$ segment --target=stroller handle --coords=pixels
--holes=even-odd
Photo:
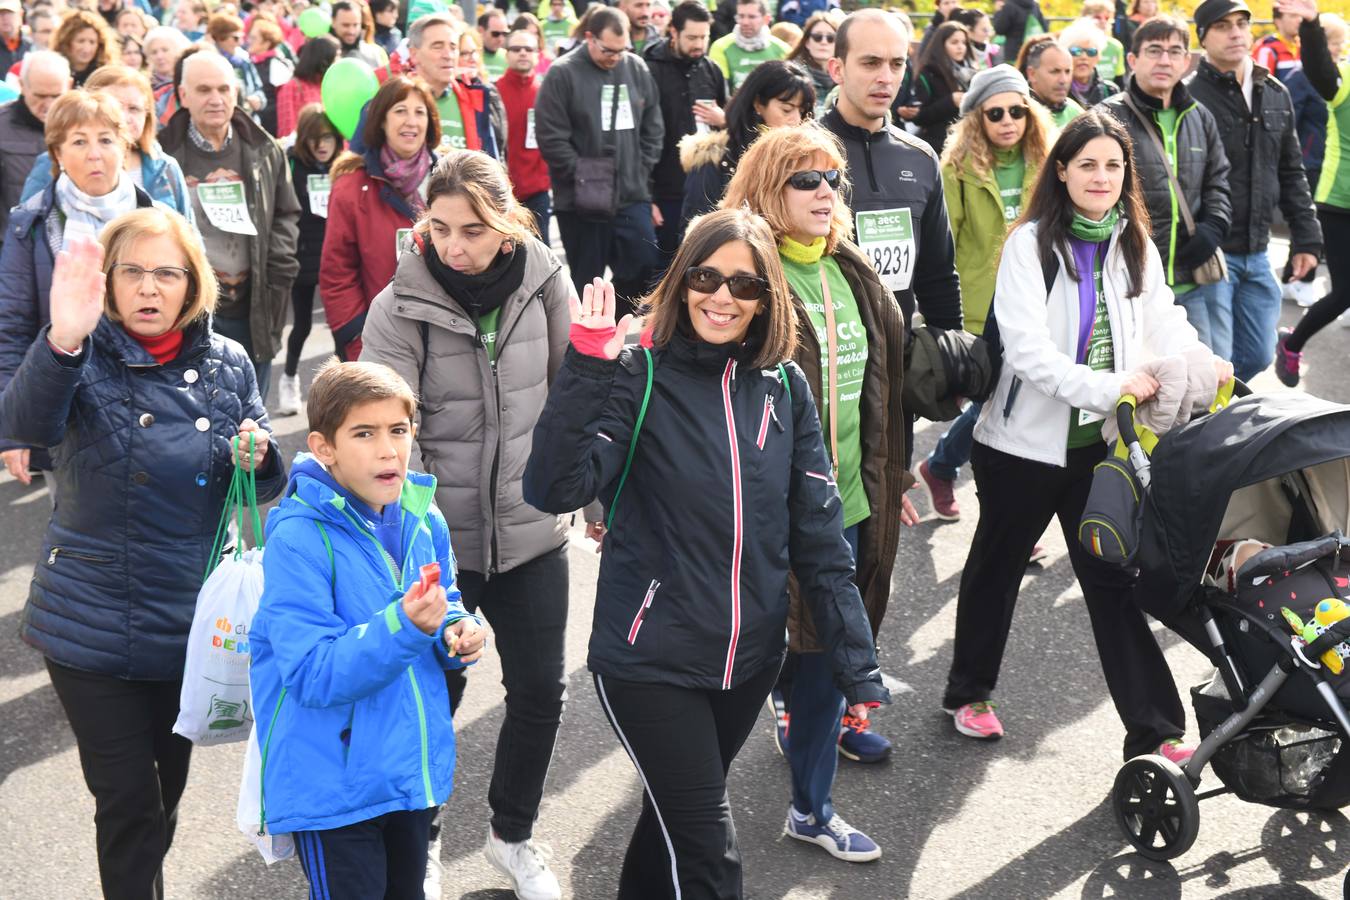
[[[1121,396],[1116,408],[1116,419],[1120,437],[1127,449],[1131,450],[1139,444],[1139,438],[1134,418],[1134,414],[1139,401],[1132,393]],[[1234,376],[1232,383],[1231,397],[1237,398],[1249,396],[1253,393],[1250,387],[1244,382]]]

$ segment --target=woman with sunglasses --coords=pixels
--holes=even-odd
[[[969,35],[965,25],[955,21],[946,21],[925,38],[912,88],[912,103],[919,107],[911,121],[919,128],[918,136],[925,141],[940,155],[947,139],[949,129],[958,120],[960,105],[974,72],[969,53]]]
[[[812,608],[832,679],[857,715],[890,697],[882,685],[863,605],[851,580],[850,549],[843,538],[842,507],[824,448],[809,382],[792,360],[799,327],[769,224],[746,209],[711,212],[694,222],[665,276],[646,302],[644,347],[623,348],[631,316],[615,325],[613,287],[596,279],[571,306],[571,342],[536,428],[524,482],[525,500],[540,509],[565,514],[600,496],[610,524],[600,568],[588,662],[604,712],[644,782],[642,810],[623,864],[617,896],[637,900],[672,896],[742,898],[741,862],[726,790],[726,773],[752,728],[781,666],[789,608],[788,575],[794,574]]]
[[[1143,369],[1154,357],[1185,355],[1213,361],[1217,384],[1232,378],[1232,366],[1209,355],[1167,285],[1157,249],[1152,242],[1128,132],[1112,115],[1091,109],[1069,124],[1054,146],[1022,216],[1004,244],[995,290],[1004,358],[999,381],[976,426],[972,462],[980,505],[979,520],[960,582],[953,659],[942,704],[962,736],[991,740],[1005,734],[992,700],[1028,553],[1053,518],[1058,517],[1087,610],[1107,688],[1125,728],[1124,758],[1157,753],[1181,765],[1192,752],[1181,743],[1186,717],[1166,660],[1143,613],[1132,600],[1135,571],[1103,562],[1083,549],[1076,535],[1096,467],[1107,453],[1101,424],[1127,393],[1144,402],[1158,390],[1158,382]]]
[[[906,501],[901,499],[907,482],[905,443],[906,416],[901,414],[898,392],[904,364],[904,325],[898,304],[859,249],[849,242],[852,215],[840,195],[847,160],[835,136],[811,122],[799,128],[769,131],[749,149],[726,192],[723,208],[746,206],[763,216],[772,227],[800,336],[793,358],[801,368],[818,403],[827,452],[842,501],[842,518],[836,522],[851,550],[873,638],[884,614]],[[834,812],[831,794],[838,754],[857,746],[873,763],[890,751],[889,741],[869,732],[866,712],[847,706],[833,682],[831,661],[819,641],[818,599],[809,585],[800,585],[789,621],[790,658],[780,685],[789,721],[785,752],[792,771],[793,799],[785,821],[788,836],[818,845],[839,859],[858,863],[879,857],[881,849]],[[841,722],[848,739],[841,742]]]
[[[834,56],[835,34],[845,15],[838,8],[813,13],[805,22],[801,39],[787,57],[786,61],[799,63],[811,76],[816,92],[815,114],[817,118],[824,113],[825,99],[836,86],[828,71],[828,60]]]
[[[1119,92],[1119,87],[1112,81],[1103,79],[1100,74],[1099,64],[1108,44],[1108,37],[1097,25],[1093,19],[1084,17],[1074,21],[1061,32],[1059,41],[1062,48],[1071,55],[1072,63],[1072,80],[1070,86],[1070,96],[1085,109],[1090,109],[1106,98]]]
[[[1028,199],[1053,138],[1053,128],[1045,108],[1031,102],[1030,89],[1024,77],[1012,66],[1002,65],[977,73],[962,103],[962,115],[942,160],[943,187],[955,250],[955,265],[960,278],[965,331],[982,334],[993,295],[999,257],[1005,236],[1020,215],[1024,199]],[[982,404],[972,402],[939,441],[931,456],[917,463],[913,473],[928,495],[935,515],[952,522],[961,516],[953,489],[961,467],[969,460],[974,426]]]

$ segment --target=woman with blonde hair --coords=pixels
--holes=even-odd
[[[1027,80],[1012,66],[1001,65],[976,73],[962,104],[962,114],[942,159],[943,188],[955,250],[956,269],[961,279],[964,330],[982,335],[992,298],[1004,237],[1020,215],[1024,200],[1029,198],[1055,135],[1045,107],[1032,101]],[[942,437],[930,457],[917,463],[914,472],[939,519],[957,520],[960,514],[953,488],[961,466],[968,462],[981,404],[972,402]]]
[[[836,137],[813,122],[793,129],[770,129],[746,151],[720,205],[727,210],[744,205],[765,218],[772,230],[801,340],[793,354],[816,401],[832,472],[841,502],[841,516],[833,524],[851,549],[856,583],[870,620],[869,636],[874,639],[886,608],[901,522],[913,515],[902,495],[907,483],[905,439],[906,420],[897,391],[903,377],[905,330],[899,307],[861,251],[850,241],[853,219],[844,200],[846,157]],[[868,714],[836,689],[832,664],[820,641],[816,589],[804,583],[793,599],[788,625],[791,656],[778,686],[792,727],[784,749],[792,771],[792,802],[785,818],[787,835],[820,846],[836,858],[859,863],[881,855],[878,845],[835,813],[831,793],[839,752],[871,763],[890,753],[890,741],[868,730]]]
[[[94,824],[101,887],[105,898],[145,898],[165,895],[163,862],[174,835],[177,806],[186,784],[192,744],[171,731],[177,716],[189,629],[235,465],[255,470],[260,502],[280,494],[287,478],[279,447],[271,438],[252,364],[238,345],[212,333],[209,317],[216,300],[216,281],[194,228],[175,213],[152,207],[116,217],[96,242],[85,236],[66,243],[51,274],[50,325],[30,336],[22,364],[0,397],[3,438],[51,448],[53,510],[21,623],[21,637],[42,652],[51,681],[74,733],[86,785],[95,800]]]
[[[96,13],[79,9],[74,9],[67,12],[52,38],[51,49],[67,58],[70,63],[73,87],[82,87],[91,74],[101,66],[120,61],[120,50],[117,38],[102,17]]]
[[[742,867],[726,789],[728,770],[752,729],[780,668],[789,609],[789,572],[797,577],[828,655],[827,676],[857,712],[890,698],[881,681],[863,606],[853,582],[839,498],[824,449],[809,380],[793,362],[799,323],[768,222],[738,205],[695,219],[660,284],[647,299],[644,347],[623,347],[631,316],[616,324],[614,287],[597,278],[571,306],[570,345],[537,426],[525,482],[525,500],[540,509],[566,513],[599,496],[608,514],[588,659],[603,711],[643,781],[643,807],[622,864],[618,897],[742,897]]]
[[[465,609],[483,612],[495,631],[506,690],[506,704],[488,796],[492,813],[484,850],[491,863],[512,877],[521,896],[558,896],[558,883],[547,867],[547,851],[531,840],[562,712],[565,683],[564,644],[568,603],[567,522],[524,502],[521,482],[531,447],[531,435],[567,346],[568,304],[575,295],[556,255],[535,236],[533,216],[514,198],[504,165],[477,151],[451,150],[437,163],[427,182],[427,205],[413,232],[414,251],[401,254],[391,282],[374,300],[366,321],[361,359],[393,366],[421,399],[418,441],[425,470],[437,477],[437,502],[451,530]],[[452,708],[458,705],[466,684],[460,672],[448,674]]]

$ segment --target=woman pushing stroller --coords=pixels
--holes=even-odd
[[[976,426],[972,461],[980,504],[980,517],[960,584],[954,654],[943,704],[961,734],[986,740],[1004,733],[991,701],[1027,556],[1053,515],[1059,517],[1076,577],[1082,588],[1107,685],[1126,730],[1125,758],[1156,752],[1180,764],[1190,753],[1181,743],[1186,717],[1166,660],[1132,594],[1136,573],[1095,559],[1079,545],[1076,533],[1097,463],[1107,455],[1101,425],[1125,394],[1146,402],[1160,387],[1147,366],[1151,359],[1185,354],[1194,360],[1203,346],[1167,287],[1149,231],[1127,132],[1110,117],[1090,111],[1072,122],[1054,145],[1024,215],[1007,238],[997,276],[994,307],[1003,349],[1003,364],[997,388]],[[1230,363],[1212,359],[1219,384],[1233,377]]]

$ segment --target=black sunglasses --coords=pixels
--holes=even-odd
[[[492,37],[497,38],[503,38],[508,37],[510,32],[506,30],[492,30],[488,32]]]
[[[1029,110],[1026,105],[1018,105],[1009,107],[995,107],[982,110],[984,115],[991,123],[997,123],[1003,120],[1005,112],[1014,120],[1021,120],[1028,114]]]
[[[808,35],[808,38],[813,41],[820,43],[835,43],[835,34],[832,32],[815,32]]]
[[[685,284],[688,289],[703,294],[714,294],[725,282],[731,296],[737,300],[748,301],[758,300],[768,292],[769,284],[767,280],[756,276],[742,275],[725,276],[717,270],[701,266],[692,266],[685,271]]]
[[[828,170],[810,170],[793,173],[787,180],[788,185],[796,190],[809,191],[817,190],[822,180],[834,191],[838,190],[843,176],[839,169],[830,169]]]

